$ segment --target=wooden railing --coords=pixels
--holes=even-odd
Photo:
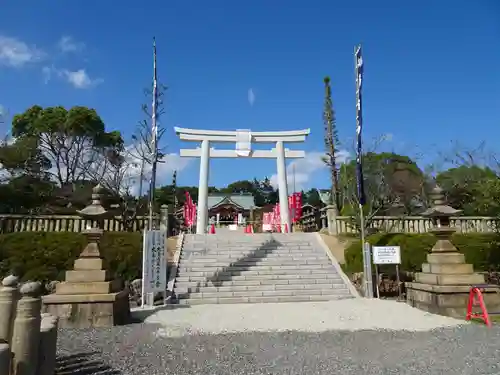
[[[370,221],[368,228],[376,229],[380,231],[389,232],[424,233],[428,231],[433,225],[430,218],[419,216],[375,216]],[[457,231],[462,233],[479,232],[495,232],[499,226],[499,219],[495,217],[451,217],[451,226],[457,228]],[[326,211],[322,210],[312,210],[302,215],[301,222],[304,231],[318,231],[328,226],[327,222]],[[356,229],[352,224],[352,218],[348,216],[337,216],[336,221],[337,233],[356,233]]]

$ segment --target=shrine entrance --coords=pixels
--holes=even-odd
[[[305,141],[310,129],[291,131],[261,132],[252,132],[248,129],[232,131],[204,130],[175,127],[175,131],[181,141],[201,142],[201,147],[194,149],[180,149],[180,157],[195,157],[200,158],[200,166],[196,234],[205,234],[208,226],[208,192],[209,164],[210,158],[267,158],[276,159],[278,180],[279,200],[282,227],[292,228],[288,207],[288,193],[286,163],[286,158],[302,158],[306,155],[304,151],[285,149],[284,143],[300,143]],[[276,146],[270,150],[252,150],[252,143],[272,143]],[[210,147],[211,143],[235,143],[235,149],[216,149]]]

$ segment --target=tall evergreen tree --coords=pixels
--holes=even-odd
[[[340,202],[338,170],[337,166],[336,155],[340,141],[339,143],[338,132],[336,126],[335,112],[334,111],[332,102],[331,93],[330,79],[328,76],[324,78],[325,92],[325,96],[323,116],[325,131],[325,138],[326,155],[323,160],[330,170],[331,182],[331,199],[337,213],[338,214],[341,208]]]

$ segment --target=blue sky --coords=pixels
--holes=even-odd
[[[12,115],[34,105],[83,105],[96,108],[109,129],[119,129],[128,138],[142,116],[143,88],[151,84],[152,70],[151,42],[154,35],[157,39],[159,80],[170,87],[166,95],[166,112],[161,123],[168,129],[164,140],[170,154],[167,164],[161,167],[158,179],[162,183],[170,182],[172,169],[179,169],[178,184],[197,184],[199,161],[180,160],[176,155],[181,145],[173,131],[173,126],[229,130],[249,128],[255,131],[311,128],[311,135],[302,148],[308,152],[306,159],[295,162],[296,184],[304,188],[328,186],[328,174],[317,160],[324,149],[322,116],[324,75],[331,76],[337,123],[344,148],[350,151],[355,133],[353,51],[355,44],[363,42],[365,69],[364,94],[364,139],[368,148],[374,139],[386,135],[383,149],[420,156],[420,164],[432,162],[437,152],[450,147],[452,139],[472,148],[486,139],[494,149],[500,134],[500,2],[495,0],[385,1],[360,0],[355,2],[339,1],[260,0],[248,1],[177,1],[121,2],[72,0],[63,6],[58,2],[26,0],[22,2],[5,1],[0,13],[0,104]],[[210,184],[221,186],[238,179],[264,178],[277,172],[274,160],[217,160],[211,161]],[[247,95],[251,88],[255,99],[251,106]]]

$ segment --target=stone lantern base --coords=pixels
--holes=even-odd
[[[462,319],[466,317],[467,306],[469,297],[470,285],[433,285],[410,282],[406,283],[407,293],[407,302],[412,306],[431,313]],[[497,288],[489,286],[483,291],[483,295],[485,303],[489,312],[500,312],[500,295]]]
[[[414,307],[433,313],[463,319],[465,319],[471,285],[485,285],[484,275],[473,272],[473,265],[465,263],[465,256],[458,251],[449,240],[440,238],[427,257],[427,262],[422,265],[422,272],[415,274],[415,282],[406,282],[407,298],[407,303]],[[488,311],[493,312],[500,312],[500,296],[499,289],[492,286],[485,286],[483,295]]]
[[[86,232],[90,239],[89,243],[80,256],[74,263],[74,270],[66,271],[66,281],[57,285],[55,294],[48,295],[43,297],[43,311],[59,317],[59,326],[65,328],[111,327],[110,326],[126,324],[130,322],[130,315],[129,294],[127,289],[121,291],[121,283],[110,280],[109,273],[103,267],[103,259],[99,256],[98,239],[103,232],[93,229]]]

